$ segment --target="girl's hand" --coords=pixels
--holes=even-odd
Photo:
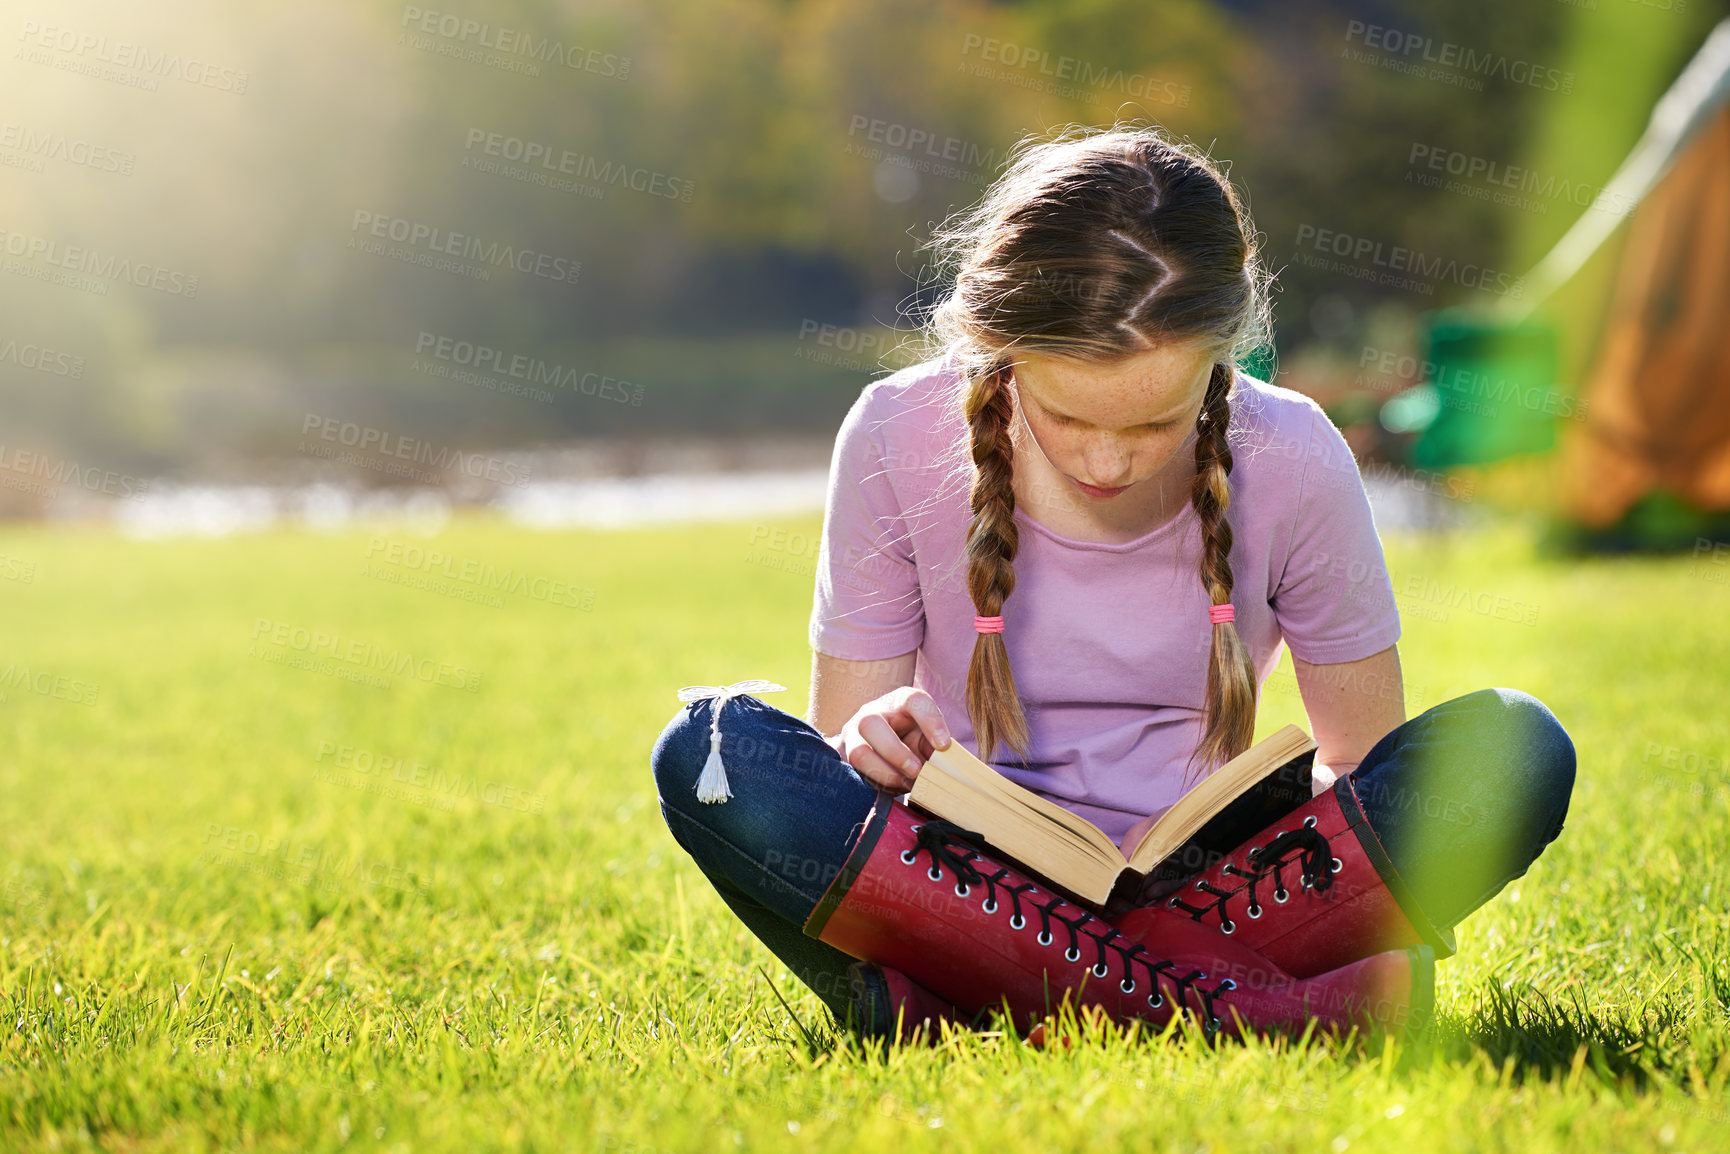
[[[1141,819],[1131,826],[1119,843],[1120,850],[1127,860],[1153,825],[1173,807],[1168,805]]]
[[[921,766],[934,750],[948,747],[952,739],[940,710],[926,691],[909,686],[901,686],[862,706],[837,736],[829,739],[843,759],[863,777],[887,792],[899,794],[911,788]]]
[[[1317,763],[1312,766],[1312,796],[1318,796],[1333,786],[1338,777],[1344,775],[1328,766]]]
[[[1161,811],[1143,818],[1130,827],[1119,844],[1120,851],[1124,854],[1126,860],[1156,821],[1166,811]]]

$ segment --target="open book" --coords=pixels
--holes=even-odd
[[[909,804],[975,833],[1006,858],[1091,904],[1102,907],[1120,882],[1131,884],[1146,876],[1183,878],[1209,867],[1253,836],[1310,799],[1315,742],[1298,726],[1288,725],[1231,760],[1196,785],[1159,818],[1127,856],[1094,824],[1008,780],[957,742],[933,753],[916,777]]]

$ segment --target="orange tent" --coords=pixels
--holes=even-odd
[[[1636,206],[1618,268],[1604,335],[1580,393],[1587,413],[1561,435],[1564,514],[1591,530],[1613,527],[1647,495],[1666,494],[1712,514],[1730,509],[1730,326],[1730,24],[1722,20],[1655,108],[1643,136],[1604,189],[1605,204]],[[1576,272],[1618,226],[1625,214],[1593,205],[1531,272],[1526,299],[1507,310],[1509,319],[1520,320]]]
[[[1708,511],[1730,510],[1730,103],[1721,103],[1705,129],[1699,132],[1636,211],[1618,272],[1608,323],[1596,364],[1585,381],[1586,416],[1562,442],[1566,513],[1576,521],[1598,529],[1614,524],[1643,496],[1660,489]]]

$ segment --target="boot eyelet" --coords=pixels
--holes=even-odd
[[[1054,940],[1052,935],[1047,931],[1042,931],[1037,936],[1036,940],[1039,945],[1044,946],[1050,946]]]
[[[1343,862],[1336,857],[1330,859],[1331,863],[1331,873],[1340,873],[1343,869]]]
[[[995,914],[999,908],[998,903],[994,896],[989,896],[982,905],[983,912],[987,914]]]
[[[1223,1024],[1221,1020],[1217,1017],[1209,1017],[1205,1024],[1206,1032],[1210,1034],[1218,1032]]]
[[[1099,978],[1104,978],[1108,976],[1109,968],[1103,961],[1095,964],[1091,970],[1092,975]]]
[[[1205,880],[1195,882],[1194,888],[1199,891],[1203,890],[1207,884]]]
[[[903,851],[899,859],[905,864],[911,865],[916,864],[916,855],[913,850]]]
[[[1064,956],[1066,961],[1073,962],[1079,961],[1081,957],[1079,949],[1073,946],[1066,950]]]
[[[1254,905],[1249,907],[1246,911],[1248,917],[1253,920],[1261,917],[1264,909],[1259,905]]]
[[[1290,894],[1288,890],[1280,889],[1275,892],[1274,897],[1276,904],[1284,904],[1289,900]]]
[[[1174,897],[1168,901],[1168,908],[1176,908],[1180,900]]]
[[[1233,980],[1228,978],[1223,980],[1218,990],[1235,990],[1238,984]]]
[[[1132,978],[1125,978],[1120,984],[1120,991],[1125,994],[1130,994],[1134,992],[1136,988],[1136,981]]]
[[[940,881],[943,875],[939,866],[933,865],[928,872],[928,878],[933,881]]]
[[[1315,828],[1317,824],[1317,817],[1314,815],[1309,815],[1303,821],[1303,828]]]
[[[969,896],[971,891],[970,886],[963,884],[958,884],[955,888],[954,893],[959,898],[965,898]]]
[[[1025,928],[1026,924],[1026,918],[1022,915],[1018,913],[1013,915],[1009,923],[1011,929],[1018,930]]]
[[[1164,1000],[1163,995],[1157,990],[1147,998],[1147,1003],[1150,1008],[1157,1009],[1164,1005]]]
[[[1221,923],[1221,932],[1227,935],[1233,934],[1236,928],[1235,923],[1225,918]]]

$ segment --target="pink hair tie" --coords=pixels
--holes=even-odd
[[[1215,624],[1234,622],[1234,609],[1232,603],[1210,605],[1208,613],[1210,623]]]
[[[1004,630],[1004,620],[1002,616],[976,616],[973,622],[977,633],[984,634],[990,633],[1001,634]]]

